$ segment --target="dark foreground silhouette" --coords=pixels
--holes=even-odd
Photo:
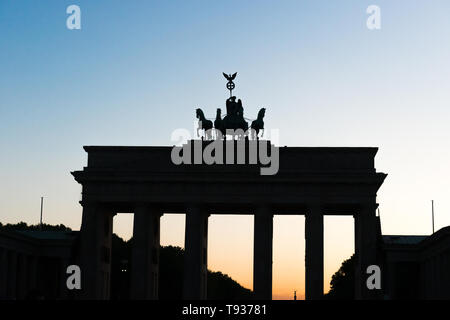
[[[164,246],[160,248],[159,299],[164,300],[182,299],[184,252],[183,248],[171,246]],[[111,279],[112,285],[111,299],[128,299],[130,282],[129,278],[131,265],[130,261],[132,244],[133,239],[125,241],[113,233],[112,244],[112,252],[113,250]],[[208,298],[213,300],[226,299],[252,299],[252,291],[243,287],[227,275],[220,272],[213,272],[208,269],[207,281],[208,291],[207,289]]]
[[[159,266],[160,270],[159,285],[159,299],[165,300],[182,299],[182,294],[183,280],[184,250],[179,247],[168,246],[160,248],[160,262]],[[132,240],[126,241],[113,233],[112,242],[111,288],[111,299],[116,300],[124,300],[129,299],[130,285],[130,270],[132,266],[131,256]],[[212,300],[227,299],[252,299],[252,291],[243,287],[227,275],[220,272],[213,272],[208,270],[207,278],[208,294],[207,298]],[[28,225],[21,221],[20,223],[3,225],[0,222],[0,230],[7,231],[43,231],[66,232],[72,230],[62,225],[55,226],[46,224],[41,226],[35,225]],[[45,299],[44,294],[37,292],[30,292],[29,299]]]

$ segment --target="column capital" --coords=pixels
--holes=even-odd
[[[260,215],[269,215],[273,217],[273,214],[271,206],[267,204],[259,204],[255,206],[255,213],[258,213]]]
[[[360,203],[359,206],[358,206],[360,210],[376,210],[378,208],[379,204],[375,202],[364,202]]]
[[[201,205],[197,203],[187,203],[186,205],[185,203],[185,208],[186,214],[202,214],[207,216],[208,218],[210,215],[211,214],[207,212],[207,207],[203,205]]]
[[[323,213],[324,207],[322,204],[318,203],[311,203],[307,205],[306,210],[305,218],[308,217],[315,217],[319,218],[323,217]]]
[[[369,214],[374,213],[377,209],[379,205],[378,203],[374,202],[363,202],[358,205],[356,211],[353,215],[354,218],[369,213]]]
[[[152,213],[159,213],[160,216],[164,215],[163,214],[163,209],[158,206],[153,205],[149,203],[142,202],[138,202],[134,204],[134,210],[143,210],[148,211]]]
[[[104,207],[100,202],[96,201],[83,200],[79,203],[83,206],[81,207],[97,208],[95,209]]]
[[[82,206],[84,210],[95,211],[93,212],[104,214],[112,214],[110,215],[114,216],[117,214],[112,207],[109,206],[96,201],[81,201],[80,203]]]
[[[322,211],[324,208],[324,204],[320,202],[309,202],[311,203],[307,203],[306,206],[307,210],[318,210]]]

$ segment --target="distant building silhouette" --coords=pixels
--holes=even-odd
[[[385,275],[383,278],[383,283],[385,299],[450,299],[450,225],[429,236],[402,236],[386,235],[382,237],[383,267]]]
[[[0,299],[14,300],[47,298],[48,299],[71,299],[70,293],[66,288],[66,268],[77,258],[74,249],[76,247],[75,242],[78,232],[68,231],[5,231],[0,229]]]

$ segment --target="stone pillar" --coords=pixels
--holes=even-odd
[[[112,226],[113,213],[107,211],[103,208],[97,205],[91,204],[84,204],[81,231],[81,267],[81,298],[86,299],[104,300],[109,299],[110,293],[111,252]]]
[[[396,290],[395,284],[396,278],[396,265],[397,264],[392,261],[388,261],[387,264],[387,270],[386,268],[387,275],[383,278],[386,280],[382,282],[385,284],[385,288],[382,289],[385,293],[385,298],[387,298],[391,300],[395,299],[396,295],[395,289]]]
[[[431,265],[432,269],[431,274],[431,299],[435,300],[436,298],[437,300],[437,284],[438,280],[437,271],[437,265],[438,265],[437,261],[437,257],[435,253],[434,253],[431,258]]]
[[[376,257],[377,247],[377,224],[375,212],[377,207],[376,204],[368,204],[362,206],[359,212],[354,216],[355,220],[355,256],[356,260],[355,267],[355,299],[378,299],[381,290],[368,290],[366,283],[369,275],[366,272],[369,265],[378,265]]]
[[[432,298],[432,290],[431,286],[432,280],[431,275],[433,271],[431,265],[431,257],[428,256],[425,261],[425,266],[426,270],[425,275],[425,299],[427,300],[431,300]]]
[[[28,286],[28,290],[31,291],[36,290],[37,288],[37,260],[38,260],[36,256],[29,256],[28,271],[29,277]]]
[[[306,300],[315,300],[323,298],[323,288],[324,280],[323,282],[324,268],[324,257],[323,226],[323,215],[319,206],[310,206],[305,216],[305,294]]]
[[[208,214],[198,207],[194,206],[187,207],[186,216],[185,247],[183,291],[183,299],[188,300],[203,300],[207,298],[207,244],[208,222]]]
[[[4,248],[0,248],[0,300],[5,299],[6,299],[7,295],[8,269],[8,253],[6,249]]]
[[[7,294],[7,298],[10,299],[14,300],[16,299],[17,277],[17,253],[13,251],[9,251],[8,263],[8,279]]]
[[[448,250],[445,254],[444,252],[445,261],[444,270],[445,277],[443,283],[445,283],[450,284],[450,273],[448,272],[446,272],[446,270],[450,270],[450,253]],[[447,289],[445,299],[450,300],[450,293]]]
[[[260,300],[272,300],[272,268],[273,258],[272,254],[273,248],[273,215],[271,212],[269,207],[265,206],[260,206],[256,211],[254,217],[254,247],[253,270],[253,284],[254,298]]]
[[[17,265],[17,284],[16,295],[17,299],[21,300],[25,299],[28,293],[27,288],[27,281],[28,276],[27,259],[26,255],[24,253],[20,253],[18,254]]]
[[[62,257],[59,261],[59,278],[58,276],[59,284],[59,298],[63,300],[69,299],[68,298],[69,294],[69,290],[67,287],[67,279],[69,276],[69,274],[67,274],[67,268],[70,264],[70,259],[67,257]]]
[[[145,206],[138,206],[135,210],[134,216],[133,239],[131,274],[131,299],[158,299],[159,260],[160,234],[160,219],[162,212],[154,208]]]

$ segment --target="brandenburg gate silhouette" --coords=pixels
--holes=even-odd
[[[377,264],[377,249],[376,195],[387,174],[377,172],[373,164],[378,148],[302,147],[279,147],[279,172],[274,175],[260,175],[260,164],[209,165],[205,164],[176,165],[171,162],[172,147],[149,147],[87,146],[83,148],[88,154],[88,164],[82,171],[71,172],[78,183],[82,184],[82,198],[80,202],[83,208],[81,232],[80,259],[82,279],[81,297],[87,299],[108,299],[110,290],[112,220],[117,212],[134,212],[131,282],[131,299],[158,299],[159,248],[160,244],[160,217],[165,213],[186,213],[185,234],[185,253],[183,299],[206,299],[208,227],[209,214],[250,214],[254,215],[253,290],[256,299],[272,299],[272,261],[273,215],[305,214],[305,279],[306,299],[320,299],[323,294],[324,247],[323,234],[324,215],[350,215],[354,216],[356,265],[355,278],[355,295],[357,299],[369,299],[378,298],[377,293],[366,288],[366,270],[369,265]],[[238,141],[222,141],[234,145]],[[210,141],[203,141],[204,146]]]
[[[134,217],[131,280],[131,299],[158,299],[158,285],[160,234],[160,217],[165,213],[186,213],[183,299],[205,299],[207,295],[207,264],[208,220],[209,214],[250,214],[254,215],[253,287],[255,299],[272,299],[272,267],[273,215],[305,214],[305,288],[306,299],[320,299],[323,295],[323,272],[324,266],[323,215],[354,215],[356,268],[355,275],[355,297],[359,299],[377,298],[378,294],[366,287],[367,267],[377,263],[377,242],[376,193],[387,175],[375,172],[374,161],[378,148],[332,148],[274,147],[270,142],[258,138],[259,131],[264,129],[265,108],[260,109],[257,119],[248,125],[241,100],[232,95],[236,74],[223,73],[231,96],[226,101],[227,114],[222,118],[219,108],[214,123],[206,118],[201,108],[196,110],[200,130],[204,130],[206,140],[216,138],[211,141],[190,141],[186,154],[190,163],[175,163],[172,154],[174,147],[122,147],[88,146],[84,148],[88,155],[88,165],[81,171],[71,172],[82,187],[81,263],[82,282],[81,297],[88,299],[109,299],[110,289],[112,220],[117,212],[134,212]],[[259,155],[262,149],[278,152],[276,174],[261,175],[261,166],[268,170],[267,162],[254,159],[252,151]],[[201,151],[223,143],[223,151],[219,157],[224,164],[199,161],[195,151],[200,142]],[[232,134],[233,140],[225,140],[229,129],[241,133]]]

